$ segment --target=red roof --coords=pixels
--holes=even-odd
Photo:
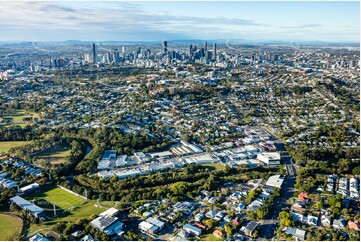
[[[348,226],[350,229],[354,229],[358,230],[359,228],[359,224],[356,222],[349,220],[348,222]]]
[[[298,196],[298,200],[305,201],[307,198],[308,200],[308,194],[305,192],[301,192]]]

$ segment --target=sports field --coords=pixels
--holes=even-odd
[[[44,200],[52,204],[54,204],[58,207],[63,210],[69,210],[69,208],[80,205],[84,202],[86,202],[86,200],[69,192],[57,187],[50,190],[47,190],[42,192],[34,193],[27,197],[31,202],[38,203],[38,201],[40,201]],[[41,207],[41,202],[40,205],[37,205]]]
[[[27,196],[25,198],[45,210],[45,212],[49,219],[45,221],[40,225],[31,224],[30,230],[28,232],[28,236],[40,229],[48,230],[52,228],[56,223],[61,222],[75,222],[79,219],[84,218],[88,218],[92,215],[96,215],[106,210],[106,209],[99,206],[96,201],[84,199],[58,187],[56,187],[30,194]],[[55,206],[55,214],[54,211],[54,204]]]
[[[32,119],[35,118],[39,118],[39,116],[37,113],[31,112],[27,112],[24,110],[18,110],[13,113],[9,114],[7,114],[1,117],[5,122],[10,122],[10,124],[15,124],[19,125],[23,127],[27,125],[25,124],[29,124],[32,123]],[[24,119],[28,119],[29,120],[24,120]]]
[[[5,141],[7,142],[0,142],[0,154],[2,153],[6,153],[8,152],[10,148],[24,145],[30,143],[27,141],[13,141],[15,142],[9,141]]]
[[[67,161],[67,157],[69,157],[71,152],[71,151],[70,147],[64,146],[59,146],[61,147],[56,147],[49,149],[46,150],[36,154],[36,158],[34,159],[42,159],[49,160],[51,164],[61,164]]]
[[[5,214],[0,214],[0,241],[9,240],[18,240],[22,229],[22,223],[20,218],[13,216]]]

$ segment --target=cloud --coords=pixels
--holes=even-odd
[[[240,39],[262,40],[279,39],[310,39],[327,40],[347,37],[348,39],[359,40],[359,29],[352,26],[346,29],[341,22],[338,27],[333,24],[323,25],[317,23],[284,26],[286,21],[277,20],[271,21],[272,25],[261,22],[264,17],[253,14],[248,18],[241,18],[227,17],[228,11],[220,9],[218,15],[207,14],[207,5],[204,9],[205,13],[198,14],[179,11],[174,14],[164,11],[149,10],[145,9],[146,5],[140,2],[74,2],[18,2],[8,1],[0,7],[0,40],[22,40],[33,41],[74,39],[99,41],[108,40],[135,40],[152,41],[166,39]],[[176,3],[180,5],[187,3]],[[353,24],[349,21],[347,25]]]
[[[68,32],[78,31],[79,36],[83,33],[87,33],[92,36],[99,34],[121,32],[128,33],[152,35],[151,32],[157,33],[163,35],[168,35],[172,33],[185,36],[197,35],[196,30],[211,33],[215,31],[233,33],[243,27],[251,26],[256,27],[262,25],[252,20],[221,17],[208,17],[204,18],[200,17],[178,16],[171,15],[166,12],[148,11],[141,8],[138,4],[120,3],[109,3],[103,4],[97,3],[79,4],[81,3],[36,2],[28,3],[8,2],[5,6],[0,9],[0,27],[3,31],[7,31],[33,30],[39,32],[53,32],[57,31]]]
[[[324,27],[324,25],[318,24],[303,24],[305,25],[297,26],[281,26],[281,28],[290,29],[306,29],[313,28]]]

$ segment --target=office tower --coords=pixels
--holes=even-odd
[[[163,53],[167,53],[167,41],[163,41]]]
[[[126,47],[124,45],[122,48],[122,53],[126,53]]]
[[[92,62],[91,61],[91,55],[89,54],[84,54],[84,60],[88,63]]]
[[[92,45],[93,62],[95,65],[96,62],[96,48],[94,42]]]
[[[211,51],[207,51],[206,53],[205,51],[205,58],[208,64],[208,61],[212,59],[212,52]]]
[[[109,51],[106,55],[106,62],[108,63],[112,61],[111,57],[111,53]]]
[[[117,48],[116,50],[115,48],[113,58],[113,62],[118,62],[120,58],[120,56]]]
[[[356,61],[355,60],[351,60],[350,65],[350,67],[356,67]]]
[[[213,59],[216,60],[216,43],[214,43],[213,46]]]
[[[204,45],[204,51],[207,52],[207,42],[205,42]]]
[[[193,49],[193,45],[191,44],[190,43],[189,50],[190,54],[192,54]]]
[[[200,52],[201,57],[205,57],[205,51],[203,47],[202,49],[201,47]]]

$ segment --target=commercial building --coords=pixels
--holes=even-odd
[[[118,235],[122,233],[122,229],[124,224],[116,217],[113,216],[119,211],[113,208],[111,208],[101,214],[95,219],[90,222],[91,225],[95,228],[108,235],[112,235],[116,234]]]
[[[270,177],[269,178],[266,183],[267,186],[275,187],[277,188],[281,188],[282,185],[284,181],[284,178],[280,178],[282,177],[279,175],[275,175]]]
[[[257,155],[257,159],[266,164],[267,165],[279,165],[280,163],[280,154],[277,152],[264,152]]]

